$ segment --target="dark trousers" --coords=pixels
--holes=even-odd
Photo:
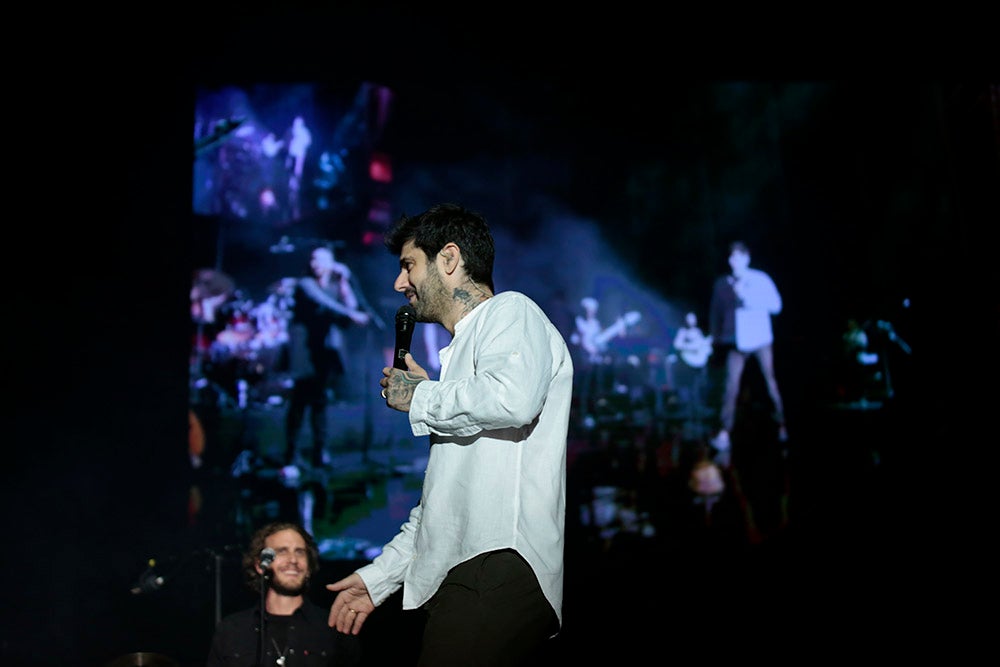
[[[418,667],[506,667],[535,665],[548,639],[558,631],[558,618],[545,597],[531,568],[521,556],[509,548],[479,555],[452,568],[433,597],[424,606],[427,615]]]
[[[322,454],[327,438],[327,418],[326,409],[328,404],[326,380],[315,376],[297,379],[291,391],[285,425],[285,438],[286,442],[285,463],[289,465],[294,462],[298,436],[304,421],[306,409],[309,408],[312,439],[310,463],[317,468],[322,465]]]
[[[742,375],[745,368],[748,357],[752,356],[756,358],[774,408],[774,420],[783,426],[785,419],[782,398],[779,391],[774,369],[773,350],[771,345],[766,345],[752,352],[741,352],[734,348],[730,348],[726,357],[726,375],[724,393],[720,413],[721,427],[730,432],[734,429],[737,401],[741,384]]]
[[[315,469],[322,466],[324,448],[327,444],[328,427],[326,410],[329,402],[327,391],[339,383],[344,373],[344,366],[339,350],[323,346],[321,341],[308,345],[305,329],[299,326],[290,332],[291,339],[288,348],[288,366],[295,379],[289,398],[285,422],[285,437],[286,443],[285,464],[294,464],[298,438],[308,408],[312,435],[312,444],[310,462]]]

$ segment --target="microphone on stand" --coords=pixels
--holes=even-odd
[[[260,556],[260,565],[261,569],[266,571],[270,569],[276,556],[276,551],[272,548],[269,547],[262,550]]]
[[[912,351],[909,345],[899,337],[895,331],[891,322],[880,320],[878,320],[876,324],[878,329],[885,331],[889,340],[896,343],[907,354],[911,354]]]
[[[393,365],[394,368],[405,370],[407,369],[405,358],[411,344],[416,317],[415,309],[409,304],[405,304],[398,309],[395,318],[396,339],[395,354]]]
[[[259,626],[261,630],[258,637],[258,656],[264,655],[265,637],[267,633],[267,627],[265,623],[266,598],[268,586],[267,582],[273,562],[276,557],[276,553],[273,548],[267,547],[260,552],[259,561],[263,574],[259,581],[260,599],[260,603],[258,611],[259,617]],[[284,655],[278,661],[279,665],[284,665]]]

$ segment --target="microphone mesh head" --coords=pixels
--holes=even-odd
[[[397,325],[401,324],[405,325],[414,323],[416,315],[414,307],[410,304],[405,304],[398,309],[396,315],[396,321]]]

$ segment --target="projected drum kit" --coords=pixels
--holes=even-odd
[[[197,363],[193,375],[208,377],[194,378],[195,382],[211,380],[219,383],[224,391],[238,399],[241,407],[245,407],[244,393],[248,383],[257,383],[276,370],[285,344],[288,340],[288,332],[295,278],[283,278],[271,284],[267,290],[268,296],[259,303],[243,296],[230,276],[214,269],[200,269],[195,271],[191,295],[193,320],[197,323],[213,323],[214,336],[199,336],[196,348]]]

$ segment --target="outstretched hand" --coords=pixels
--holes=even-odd
[[[332,605],[328,619],[328,626],[336,628],[340,633],[357,635],[369,615],[375,608],[362,578],[355,572],[332,584],[328,584],[326,588],[331,591],[339,591]]]

